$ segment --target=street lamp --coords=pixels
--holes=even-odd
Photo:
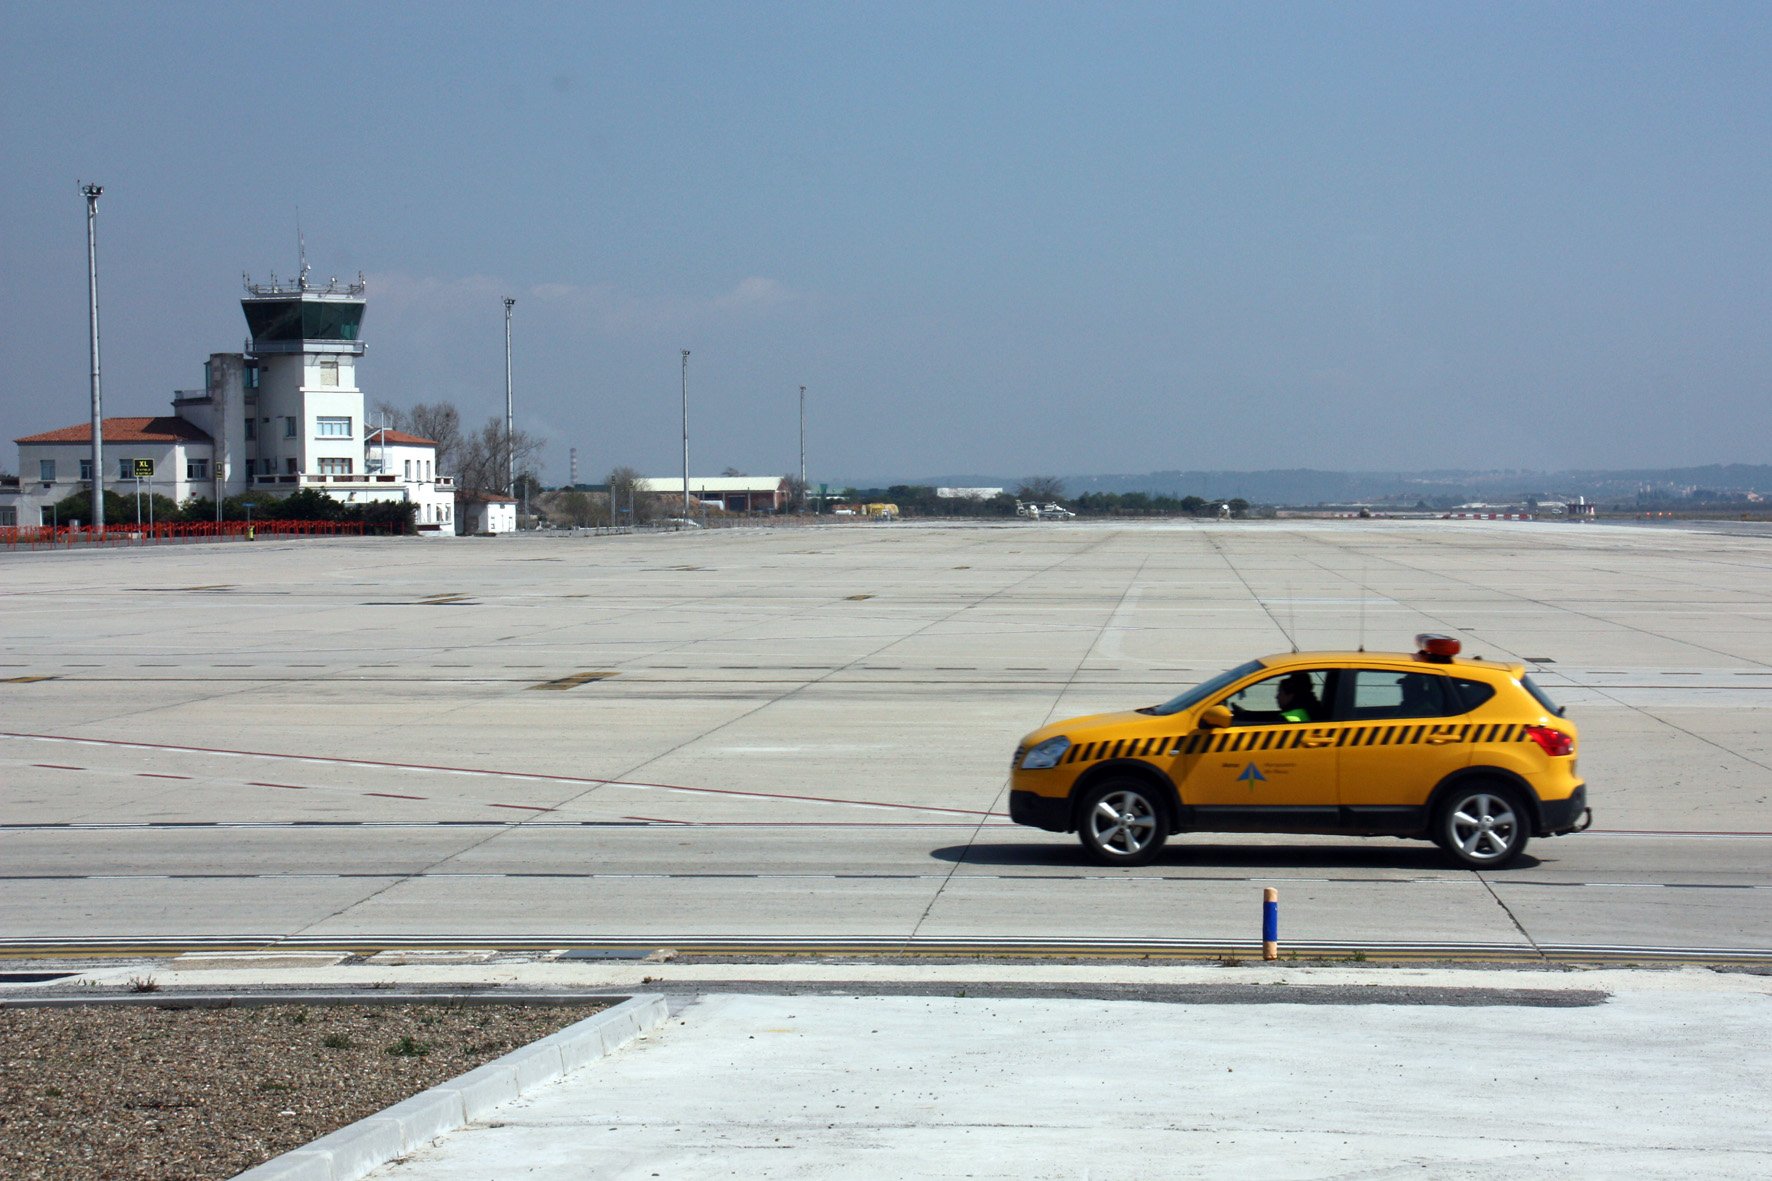
[[[102,539],[105,521],[103,489],[102,442],[102,416],[96,250],[96,205],[103,188],[96,184],[85,184],[80,187],[87,201],[91,367],[92,526]]]
[[[800,385],[799,390],[800,465],[800,476],[799,487],[800,511],[804,513],[806,506],[806,486],[805,429],[806,385]]]
[[[511,318],[515,300],[508,297],[503,300],[505,311],[505,363],[507,418],[506,444],[507,458],[507,495],[515,496],[514,445],[514,427],[511,361]]]
[[[682,380],[682,434],[683,456],[683,516],[686,521],[690,518],[689,463],[688,407],[687,398],[687,364],[691,351],[684,348],[681,352]]]

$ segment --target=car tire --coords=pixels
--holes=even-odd
[[[1092,789],[1083,797],[1077,818],[1079,837],[1086,851],[1097,863],[1110,866],[1137,866],[1147,864],[1156,857],[1167,839],[1169,828],[1166,803],[1156,789],[1136,777],[1109,781]]]
[[[1491,782],[1483,781],[1458,786],[1447,794],[1437,810],[1434,822],[1433,839],[1460,866],[1473,869],[1495,869],[1511,863],[1525,848],[1530,835],[1530,816],[1516,791]]]

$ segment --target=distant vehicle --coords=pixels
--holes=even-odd
[[[1054,503],[1049,503],[1040,507],[1039,512],[1040,519],[1070,519],[1076,516],[1074,512]]]
[[[1077,832],[1088,855],[1104,865],[1137,866],[1153,860],[1170,835],[1186,831],[1388,836],[1432,840],[1457,864],[1471,869],[1495,869],[1516,859],[1531,837],[1581,832],[1592,822],[1584,782],[1576,773],[1577,729],[1519,664],[1459,658],[1460,641],[1442,635],[1420,635],[1417,653],[1297,652],[1260,658],[1224,672],[1160,705],[1051,723],[1023,737],[1012,758],[1009,809],[1013,822],[1055,832]]]
[[[1031,519],[1038,519],[1040,515],[1040,508],[1037,504],[1029,503],[1018,503],[1016,509],[1016,515],[1020,517]]]

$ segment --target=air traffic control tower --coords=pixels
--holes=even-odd
[[[356,383],[356,362],[365,353],[360,330],[366,303],[362,278],[344,285],[333,279],[323,287],[311,285],[305,265],[295,283],[253,284],[248,276],[242,306],[250,334],[244,354],[212,354],[207,365],[206,388],[200,397],[180,397],[179,413],[206,429],[215,442],[214,478],[219,498],[237,495],[257,485],[291,485],[274,489],[281,496],[318,476],[330,483],[341,477],[364,478],[370,465],[365,446],[364,396]]]

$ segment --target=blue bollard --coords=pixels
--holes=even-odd
[[[1263,961],[1272,961],[1277,959],[1278,951],[1278,893],[1276,888],[1264,888],[1263,915]]]

